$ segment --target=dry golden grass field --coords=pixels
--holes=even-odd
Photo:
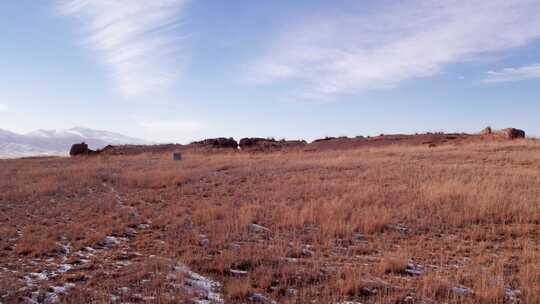
[[[0,303],[391,303],[540,303],[540,142],[533,140],[516,140],[503,142],[479,142],[436,146],[395,146],[341,150],[258,153],[186,153],[182,161],[172,161],[170,153],[66,158],[41,158],[0,161]]]

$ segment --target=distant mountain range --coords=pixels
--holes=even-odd
[[[71,144],[84,142],[88,144],[91,149],[97,149],[102,148],[109,144],[113,145],[132,144],[151,144],[150,142],[116,133],[79,127],[63,130],[39,130],[24,134],[19,134],[5,130],[0,129],[0,158],[12,158],[32,156],[59,155],[68,155]]]

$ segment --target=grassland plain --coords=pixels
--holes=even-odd
[[[172,162],[170,153],[66,158],[38,158],[0,161],[0,302],[5,303],[105,303],[109,302],[154,303],[532,303],[540,303],[540,142],[532,139],[502,142],[478,142],[429,148],[425,146],[394,146],[331,151],[255,153],[187,153],[182,161]]]

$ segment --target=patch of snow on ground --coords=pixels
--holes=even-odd
[[[65,284],[58,286],[51,286],[49,289],[52,291],[48,293],[44,302],[47,303],[58,303],[59,301],[59,295],[65,294],[68,290],[76,286],[72,283],[65,283]]]
[[[35,278],[37,280],[46,280],[48,277],[46,272],[42,272],[40,273],[31,273],[29,274],[30,276]]]
[[[250,301],[261,303],[273,304],[277,304],[277,302],[268,298],[265,296],[259,293],[253,293],[249,298]]]
[[[513,303],[517,302],[520,295],[521,295],[521,291],[517,289],[507,288],[505,288],[505,296],[507,300],[511,303]]]
[[[73,268],[73,266],[69,264],[61,264],[57,270],[58,273],[63,273],[67,272]]]
[[[202,298],[194,299],[195,303],[201,304],[204,303],[224,303],[223,297],[220,291],[221,289],[221,284],[192,271],[188,268],[183,265],[181,266],[176,266],[175,271],[183,274],[187,276],[184,280],[185,287],[188,293],[193,294],[197,296],[202,296]]]
[[[103,243],[106,248],[110,248],[123,242],[127,240],[124,238],[120,238],[112,236],[107,236],[103,241]]]

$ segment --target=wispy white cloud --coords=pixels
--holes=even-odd
[[[275,40],[272,48],[247,66],[246,78],[254,84],[294,83],[300,88],[296,95],[312,98],[333,98],[336,94],[352,93],[365,89],[393,87],[406,80],[432,76],[442,72],[450,64],[466,62],[499,54],[504,51],[523,46],[540,37],[540,2],[536,0],[479,0],[475,1],[461,0],[435,1],[431,0],[411,0],[396,2],[382,1],[379,7],[368,13],[327,13],[320,16],[303,19],[298,25]]]
[[[0,104],[0,112],[5,111],[9,110],[8,109],[8,106],[3,104]]]
[[[150,132],[154,133],[167,132],[173,132],[183,134],[189,134],[199,132],[207,129],[207,125],[203,122],[190,119],[172,120],[158,120],[142,118],[137,118],[139,126]]]
[[[486,73],[486,77],[481,81],[484,83],[494,83],[511,82],[529,79],[536,78],[540,78],[540,64],[536,63],[538,64],[533,64],[516,68],[505,68],[501,70],[497,71],[490,71]]]
[[[178,29],[180,14],[190,0],[61,0],[58,4],[59,12],[64,15],[78,17],[84,29],[85,38],[83,43],[99,54],[102,61],[111,69],[112,77],[123,94],[127,96],[140,96],[171,85],[177,78],[181,72],[182,67],[177,60],[181,56]]]

